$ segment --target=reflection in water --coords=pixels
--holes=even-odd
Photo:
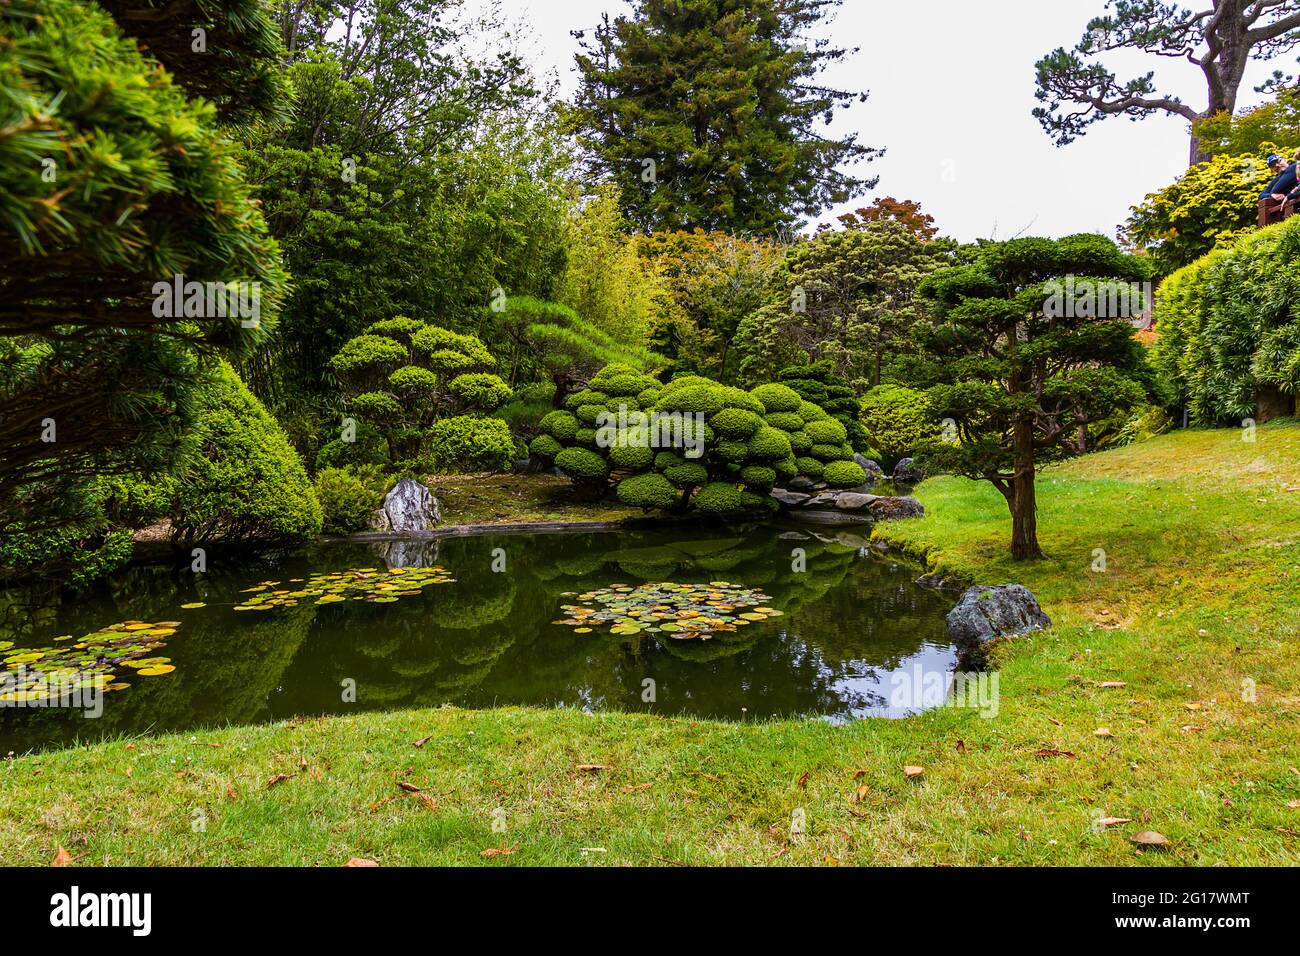
[[[361,544],[333,544],[201,575],[158,567],[135,568],[116,577],[103,593],[59,607],[11,594],[2,596],[0,638],[31,646],[63,633],[86,633],[113,621],[175,618],[183,622],[166,649],[177,671],[106,697],[103,716],[93,721],[67,711],[0,709],[0,750],[20,751],[75,739],[312,715],[450,703],[477,708],[500,705],[571,706],[736,719],[814,714],[837,719],[908,712],[890,702],[891,676],[921,666],[926,673],[950,671],[955,660],[944,630],[945,599],[912,584],[914,573],[866,550],[856,533],[791,533],[759,527],[685,534],[679,530],[479,536]],[[572,627],[554,623],[572,593],[663,580],[691,583],[725,580],[763,592],[785,614],[705,640],[674,640],[664,634],[576,634]],[[393,603],[301,604],[264,613],[233,613],[243,590],[255,582],[384,565],[391,567],[446,567],[457,581]],[[206,607],[181,612],[180,604],[205,601]],[[345,700],[348,681],[355,682],[355,702]]]

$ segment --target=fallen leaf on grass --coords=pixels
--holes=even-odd
[[[960,754],[964,754],[967,750],[964,740],[958,739],[956,743],[956,751]]]
[[[1101,826],[1106,827],[1116,826],[1133,822],[1131,818],[1105,817],[1098,821]]]
[[[480,855],[484,857],[491,857],[509,855],[514,854],[517,849],[517,845],[514,847],[496,847],[483,850]]]
[[[1077,755],[1072,752],[1051,748],[1043,748],[1036,751],[1035,756],[1040,758],[1057,757],[1066,757],[1070,759],[1077,759]]]
[[[1110,729],[1106,727],[1100,727],[1093,731],[1094,736],[1101,737],[1112,737],[1113,735]]]
[[[797,785],[799,790],[805,790],[810,775],[807,771],[798,780]]]
[[[855,772],[852,779],[856,781],[864,777],[868,772],[860,769]]]
[[[857,788],[856,795],[856,802],[863,802],[869,792],[869,789],[866,785],[862,785]]]
[[[396,786],[405,791],[411,793],[418,793],[422,792],[422,788],[405,781],[398,781]]]
[[[64,867],[70,865],[72,861],[71,855],[60,845],[55,856],[49,866],[56,867]]]
[[[267,790],[272,789],[290,778],[289,774],[280,773],[271,778],[265,785],[263,789]]]
[[[1123,681],[1105,681],[1098,684],[1099,688],[1107,689],[1122,688],[1129,686]]]
[[[1291,809],[1300,809],[1300,800],[1294,800],[1289,802],[1285,805]]]
[[[438,803],[434,798],[427,794],[422,793],[417,797],[425,807],[430,810],[435,811],[438,809]]]
[[[643,784],[623,786],[622,792],[627,793],[631,793],[649,789],[654,785],[651,783],[643,783]]]
[[[609,769],[608,765],[589,763],[584,764],[578,764],[576,769],[586,772],[595,772]]]
[[[1136,844],[1147,846],[1163,846],[1169,843],[1168,839],[1161,833],[1154,831],[1142,831],[1130,837],[1130,841]]]
[[[420,740],[414,742],[413,746],[417,748],[422,748],[431,738],[432,740],[432,735],[421,738]]]
[[[904,767],[903,773],[906,778],[915,778],[921,776],[924,772],[924,768],[919,766],[909,765]]]
[[[357,868],[378,867],[379,865],[376,861],[368,859],[352,857],[343,866],[346,868]]]

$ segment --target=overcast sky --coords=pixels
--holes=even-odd
[[[888,195],[920,201],[944,233],[964,241],[1025,235],[1056,236],[1088,231],[1110,235],[1145,194],[1168,183],[1187,166],[1187,123],[1177,116],[1155,115],[1136,123],[1122,117],[1105,119],[1069,147],[1056,148],[1034,118],[1034,61],[1057,46],[1073,47],[1090,18],[1105,9],[1103,0],[845,0],[828,32],[840,46],[861,48],[826,73],[829,82],[845,90],[870,90],[870,100],[841,112],[835,131],[855,131],[863,144],[887,149],[886,155],[862,169],[881,178],[877,189],[864,198]],[[577,85],[572,56],[579,46],[568,31],[595,26],[604,10],[614,15],[630,9],[621,0],[511,0],[505,7],[534,31],[530,57],[541,74],[553,71],[565,96]],[[1205,82],[1198,68],[1181,61],[1159,60],[1156,79],[1198,110],[1204,108]],[[1149,58],[1134,54],[1112,61],[1122,80],[1152,69]],[[1260,99],[1252,90],[1271,71],[1271,66],[1256,66],[1243,85],[1243,106]],[[832,223],[836,209],[821,218]]]

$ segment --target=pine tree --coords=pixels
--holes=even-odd
[[[583,31],[575,33],[585,44],[577,59],[583,85],[567,116],[591,155],[593,168],[619,185],[628,217],[643,229],[717,229],[768,235],[876,185],[840,167],[875,158],[881,152],[858,144],[854,134],[836,140],[820,134],[837,109],[867,97],[820,85],[817,75],[847,54],[824,39],[808,40],[807,31],[824,21],[841,0],[638,0],[633,15],[604,21],[588,40]]]

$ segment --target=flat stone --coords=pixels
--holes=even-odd
[[[828,492],[818,494],[810,498],[803,503],[801,507],[806,508],[835,507],[839,497],[839,492]]]
[[[946,617],[949,633],[955,644],[967,646],[977,646],[1000,637],[1017,636],[1051,626],[1051,620],[1042,610],[1035,596],[1021,584],[969,587]]]
[[[785,507],[790,508],[798,507],[810,500],[811,495],[785,489],[777,488],[770,492],[771,497],[775,499]]]
[[[873,502],[877,500],[879,496],[852,492],[841,492],[837,498],[836,507],[842,510],[851,511],[857,511],[867,507]]]
[[[804,476],[798,476],[788,482],[786,486],[789,490],[803,492],[813,490],[815,486],[812,480]]]
[[[868,505],[868,509],[874,519],[881,520],[892,520],[923,517],[925,513],[924,508],[914,497],[878,497]]]
[[[380,509],[375,512],[372,524],[375,531],[393,533],[422,532],[432,530],[442,519],[437,500],[425,485],[413,479],[405,478],[400,481],[388,492]]]

